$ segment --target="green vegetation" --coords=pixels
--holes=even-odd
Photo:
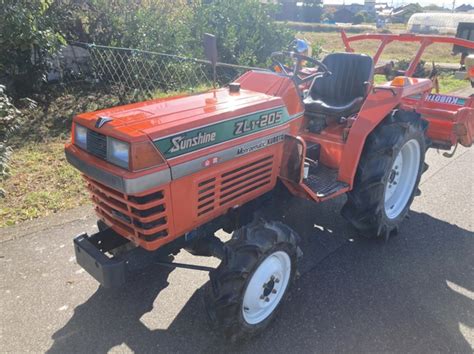
[[[463,89],[468,88],[470,85],[469,81],[456,79],[453,74],[441,74],[438,79],[439,81],[440,89],[439,93],[444,94]],[[374,75],[374,84],[383,84],[387,82],[387,80],[384,75]]]
[[[377,85],[383,84],[387,82],[387,80],[385,76],[383,75],[374,75],[374,84]]]
[[[19,111],[15,108],[4,90],[4,86],[0,86],[0,183],[9,176],[9,166],[8,164],[12,150],[9,145],[9,141],[12,135],[17,130],[19,125],[18,121]],[[4,195],[5,191],[0,187],[0,198]]]
[[[44,0],[1,0],[0,5],[0,76],[11,92],[10,95],[21,96],[30,92],[33,88],[37,88],[41,85],[46,66],[46,56],[56,50],[60,44],[65,43],[64,38],[58,31],[56,26],[59,15],[51,5],[52,1]]]
[[[88,197],[80,174],[66,162],[64,154],[64,142],[58,141],[52,141],[48,143],[32,143],[25,146],[16,151],[11,160],[11,171],[12,177],[5,181],[4,188],[7,192],[0,204],[0,227],[11,225],[23,221],[35,218],[82,205],[88,202]]]
[[[456,91],[470,87],[470,82],[466,80],[460,80],[455,78],[454,75],[450,74],[441,74],[439,78],[438,78],[440,86],[440,93],[449,93],[455,91]]]
[[[199,39],[196,45],[195,53],[200,53],[202,35],[207,32],[215,34],[217,38],[219,60],[223,62],[254,66],[269,64],[268,59],[272,52],[286,48],[294,37],[294,33],[287,27],[272,20],[269,11],[272,7],[263,6],[259,1],[244,0],[246,1],[223,0],[219,1],[209,1],[206,6],[197,6],[194,11],[193,33]]]
[[[353,20],[353,24],[360,24],[365,22],[366,23],[371,22],[369,23],[374,23],[375,21],[375,16],[371,14],[364,10],[362,10],[355,14]]]
[[[78,41],[125,48],[145,49],[150,51],[202,58],[202,36],[207,32],[217,35],[220,60],[229,63],[248,65],[266,65],[269,54],[273,51],[285,48],[294,36],[292,30],[282,24],[274,22],[271,16],[277,8],[272,5],[263,5],[257,0],[224,0],[212,1],[190,0],[158,0],[142,1],[118,0],[114,1],[104,0],[64,0],[60,1],[46,0],[3,0],[0,7],[0,36],[0,77],[6,82],[10,95],[16,98],[22,97],[40,89],[47,65],[47,54],[55,50],[61,43]]]
[[[423,7],[416,2],[411,4],[409,8],[400,15],[395,17],[397,19],[398,23],[401,23],[406,24],[410,18],[413,14],[423,12]],[[450,14],[446,15],[449,16],[449,15]]]
[[[331,35],[336,34],[340,37],[340,29],[342,28],[348,33],[365,33],[374,31],[374,25],[370,24],[362,24],[354,26],[352,25],[340,26],[332,24],[319,23],[315,23],[295,22],[289,21],[284,24],[295,31],[306,32],[317,32],[321,37],[327,34]]]

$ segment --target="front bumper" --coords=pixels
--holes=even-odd
[[[116,288],[122,286],[128,281],[138,274],[143,273],[143,270],[155,264],[161,260],[167,260],[169,255],[175,253],[186,245],[186,241],[184,237],[177,239],[155,251],[148,251],[140,247],[137,247],[125,238],[116,233],[112,227],[89,236],[86,232],[75,237],[73,241],[77,263],[101,284],[104,288]]]
[[[107,252],[126,244],[128,240],[118,235],[111,229],[108,229],[89,236],[85,233],[78,235],[74,240],[74,246],[77,263],[98,281],[104,288],[118,287],[122,286],[126,281],[126,263],[125,259],[121,259],[114,257],[108,257]]]

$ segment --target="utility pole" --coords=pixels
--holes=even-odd
[[[455,12],[455,4],[456,0],[453,0],[452,8],[452,12]]]

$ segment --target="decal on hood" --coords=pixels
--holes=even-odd
[[[155,145],[166,159],[172,158],[204,148],[231,140],[284,124],[292,118],[284,107],[279,107],[258,112],[248,115],[236,117],[220,122],[162,138],[154,141]]]

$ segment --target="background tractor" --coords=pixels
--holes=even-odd
[[[431,94],[432,82],[428,79],[411,78],[423,51],[431,43],[448,40],[472,49],[474,44],[466,40],[431,36],[384,35],[380,49],[374,57],[351,53],[350,38],[345,38],[347,53],[332,53],[320,61],[297,52],[279,52],[272,54],[273,70],[249,70],[227,87],[212,90],[208,93],[154,100],[79,115],[74,118],[71,143],[64,148],[68,161],[83,173],[99,219],[99,232],[93,235],[82,234],[74,239],[77,262],[106,287],[120,286],[133,277],[133,271],[149,261],[172,267],[182,267],[210,271],[205,300],[208,316],[215,328],[234,340],[253,335],[267,326],[275,315],[297,274],[298,259],[302,256],[298,236],[289,225],[262,218],[259,212],[270,198],[289,198],[287,191],[293,196],[320,203],[347,193],[342,214],[364,237],[387,239],[398,230],[417,194],[420,177],[427,167],[424,161],[427,147],[449,149],[457,143],[471,147],[474,133],[474,98]],[[373,85],[374,65],[387,41],[420,41],[421,46],[406,73],[383,85]],[[164,258],[183,249],[197,256],[213,256],[222,260],[216,269],[168,262]],[[207,36],[205,48],[208,58],[215,65],[217,58],[215,38]],[[213,234],[221,229],[233,235],[225,244]]]
[[[456,77],[459,79],[468,79],[471,83],[471,87],[474,87],[474,52],[471,48],[467,48],[460,45],[453,45],[452,55],[461,54],[460,65],[460,70],[456,72]],[[474,41],[474,23],[464,22],[459,22],[457,29],[456,37],[459,38],[471,41]]]

